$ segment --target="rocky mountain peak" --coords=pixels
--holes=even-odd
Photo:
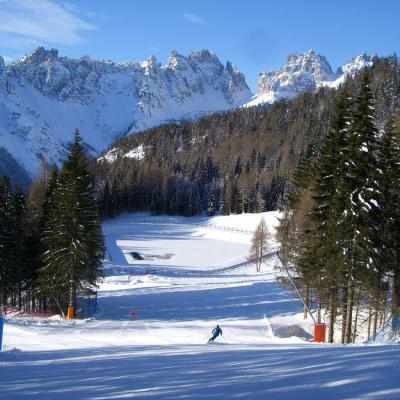
[[[344,74],[345,76],[349,75],[350,76],[354,76],[356,72],[365,67],[369,67],[373,64],[375,57],[364,53],[362,54],[352,58],[349,62],[341,67],[338,68],[337,74]]]
[[[327,80],[331,80],[334,74],[330,65],[324,56],[310,49],[303,53],[296,53],[289,55],[286,67],[286,72],[292,73],[307,74],[311,74],[314,79],[317,83],[322,82]]]
[[[245,106],[251,106],[263,103],[270,104],[281,98],[291,98],[302,92],[309,91],[313,91],[320,87],[325,86],[336,87],[341,84],[347,75],[354,76],[354,74],[364,67],[373,65],[373,57],[364,54],[354,58],[348,63],[338,69],[337,73],[334,73],[329,63],[325,57],[311,49],[301,53],[296,53],[290,54],[287,58],[287,63],[279,69],[268,72],[263,72],[259,73],[257,81],[257,92],[253,99]]]
[[[277,97],[290,97],[302,91],[311,90],[321,85],[325,81],[335,79],[335,75],[325,57],[317,53],[310,49],[303,53],[293,53],[288,56],[286,65],[274,71],[268,73],[262,72],[259,75],[257,85],[257,95],[262,95],[272,91],[276,93]]]
[[[187,69],[188,67],[188,59],[184,56],[177,52],[176,50],[172,50],[170,53],[167,63],[165,67],[167,69],[171,69],[175,70],[182,69]]]
[[[226,70],[229,74],[234,75],[236,75],[238,71],[238,69],[229,61],[227,61],[226,66]]]
[[[216,58],[219,62],[218,58],[215,53],[210,51],[207,49],[202,49],[199,51],[195,51],[189,54],[189,58],[200,59],[211,59],[216,60]]]
[[[145,74],[154,75],[156,75],[160,69],[160,64],[157,59],[154,55],[150,55],[147,59],[147,60],[141,63],[141,65],[144,69],[145,70]]]
[[[226,72],[230,77],[233,83],[232,86],[234,88],[240,88],[243,90],[248,89],[244,74],[240,72],[240,70],[234,65],[229,61],[227,61],[225,69]]]
[[[25,63],[41,64],[42,62],[57,60],[58,58],[58,50],[53,48],[54,49],[46,50],[44,47],[40,46],[35,49],[29,54],[25,56],[18,60],[16,60]]]

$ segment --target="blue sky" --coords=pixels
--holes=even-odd
[[[399,53],[400,41],[400,1],[394,0],[337,0],[333,1],[295,0],[146,0],[0,0],[0,54],[8,61],[29,52],[39,45],[58,48],[61,55],[76,57],[87,55],[96,58],[119,60],[141,61],[153,53],[161,63],[165,63],[172,48],[185,55],[192,51],[207,48],[216,52],[223,63],[230,59],[245,74],[248,84],[254,92],[257,75],[261,70],[269,70],[281,66],[285,61],[288,53],[312,48],[325,55],[334,69],[348,61],[351,57],[364,52],[385,55],[395,52]]]

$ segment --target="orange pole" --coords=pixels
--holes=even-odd
[[[326,328],[326,324],[322,323],[315,323],[314,326],[314,334],[313,341],[316,342],[323,343],[325,342]]]
[[[75,317],[74,312],[74,308],[73,306],[69,306],[67,310],[67,319],[74,319]]]

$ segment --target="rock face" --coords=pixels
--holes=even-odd
[[[348,75],[353,76],[361,69],[366,66],[371,66],[374,58],[365,54],[354,58],[347,64],[339,68],[335,74],[325,57],[311,50],[309,50],[304,53],[288,55],[287,64],[277,70],[266,73],[262,72],[259,74],[257,82],[257,93],[246,106],[251,106],[264,103],[271,104],[275,101],[284,98],[291,98],[302,92],[309,91],[313,91],[322,86],[327,86],[336,87],[345,80]]]
[[[74,59],[59,57],[57,49],[46,50],[41,47],[7,66],[0,56],[0,148],[4,148],[33,176],[41,160],[58,163],[65,155],[66,146],[72,139],[73,129],[78,128],[81,132],[84,142],[95,152],[103,151],[117,136],[133,131],[138,131],[165,121],[238,107],[251,98],[251,93],[242,74],[229,62],[224,67],[215,54],[207,50],[192,53],[186,57],[172,51],[166,65],[161,65],[153,55],[145,61],[116,63],[103,60],[93,60],[88,57]]]

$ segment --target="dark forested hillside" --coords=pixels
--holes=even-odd
[[[113,216],[123,211],[150,211],[156,213],[191,215],[202,213],[210,215],[272,210],[278,206],[294,169],[302,157],[317,155],[327,133],[333,116],[333,105],[343,88],[336,89],[324,88],[315,93],[305,93],[289,101],[282,100],[269,107],[245,108],[227,112],[211,114],[196,121],[171,122],[146,131],[121,138],[112,145],[106,156],[91,165],[97,178],[97,191],[104,217]],[[400,77],[397,57],[377,59],[371,70],[371,86],[375,100],[375,116],[378,128],[383,127],[387,117],[400,109]],[[349,79],[344,85],[350,97],[358,95],[360,80],[358,75],[355,79]]]

